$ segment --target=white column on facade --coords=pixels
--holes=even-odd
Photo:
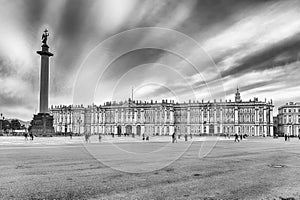
[[[132,132],[135,136],[137,132],[136,133],[136,129],[137,127],[135,123],[133,126],[132,124]]]
[[[255,126],[254,130],[255,132],[255,136],[258,136],[259,134],[259,129],[258,131],[259,127],[258,125],[259,123],[259,108],[257,107],[255,107],[255,117],[254,115]]]
[[[103,108],[103,113],[102,111],[103,117],[103,122],[105,125],[106,121],[106,112]]]
[[[162,118],[163,110],[164,109],[160,109],[159,116],[159,124],[163,124],[163,120],[165,119]],[[161,127],[160,129],[160,134],[161,132]]]
[[[259,122],[259,108],[257,107],[255,107],[255,124],[258,124]]]
[[[209,126],[211,122],[210,121],[210,110],[208,107],[207,112],[207,118],[206,129],[206,133],[210,134],[209,133]]]
[[[93,106],[91,109],[91,133],[94,134],[95,134],[95,110]]]
[[[105,126],[102,124],[101,126],[101,130],[102,134],[106,134],[105,130]]]
[[[264,107],[263,112],[263,123],[266,124],[267,124],[267,112],[266,107]]]
[[[83,134],[84,134],[84,126],[85,120],[84,113],[82,110],[80,113],[80,133]]]
[[[154,121],[153,119],[155,125],[158,121],[157,118],[158,118],[157,115],[158,117],[157,110],[155,107],[154,112]],[[155,131],[156,133],[156,128]]]
[[[266,137],[267,133],[267,112],[266,107],[264,107],[263,112],[263,133]]]
[[[215,134],[218,133],[217,128],[219,125],[217,123],[217,117],[216,112],[217,114],[217,108],[214,108],[214,118],[213,116],[214,123],[213,121],[214,127],[214,132]]]
[[[187,110],[187,134],[190,134],[191,130],[190,131],[191,127],[191,113],[190,115],[191,111],[190,107],[188,107]]]
[[[224,133],[223,128],[223,108],[220,108],[220,132],[221,134]]]
[[[114,127],[114,134],[117,135],[118,134],[118,130],[116,124]]]
[[[143,124],[141,127],[141,134],[142,136],[145,132],[145,126]]]
[[[137,122],[137,109],[134,109],[134,124],[138,123]],[[135,130],[136,130],[136,129],[135,128]]]
[[[114,122],[115,124],[118,123],[118,113],[119,115],[118,109],[115,109],[115,117]]]
[[[174,132],[174,126],[172,126],[174,125],[170,126],[169,133],[169,135],[172,135]]]
[[[91,111],[91,123],[93,126],[95,118],[94,117],[94,111],[95,113],[94,108],[92,108]]]
[[[189,124],[187,127],[187,134],[190,134],[191,132],[191,126]]]
[[[174,124],[174,112],[173,108],[171,108],[170,113],[170,123],[173,124]]]
[[[190,108],[187,108],[187,124],[189,127],[190,124],[190,120],[191,122],[190,118],[191,114],[190,116]]]
[[[165,107],[164,112],[164,124],[168,123],[167,122],[167,109]],[[165,131],[164,130],[164,132],[165,132]]]
[[[239,117],[238,111],[238,107],[235,107],[234,110],[234,117],[235,115],[234,119],[235,129],[235,133],[239,134],[237,133],[239,133],[239,128],[238,123],[239,125],[239,120],[238,115]]]
[[[270,136],[273,136],[274,134],[274,125],[273,122],[274,124],[273,119],[273,108],[270,108]]]
[[[98,135],[100,132],[99,119],[99,113],[97,108],[96,113],[96,117],[95,115],[96,119],[96,131]]]
[[[128,114],[126,109],[124,109],[123,112],[123,123],[126,124],[127,122],[127,116],[128,118],[127,114]]]
[[[203,119],[204,115],[203,111],[204,113],[203,108],[201,108],[201,134],[203,134],[204,130],[204,117]]]
[[[121,122],[119,123],[124,124],[124,111],[122,107],[121,111],[120,115],[121,113]]]
[[[102,124],[102,110],[99,110],[98,114],[99,116],[98,123],[101,124]]]
[[[124,134],[126,132],[125,127],[125,125],[122,125],[121,128],[121,134]]]

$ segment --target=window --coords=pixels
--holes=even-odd
[[[204,118],[207,118],[207,111],[205,109],[204,114]]]

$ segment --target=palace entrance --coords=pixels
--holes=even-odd
[[[121,136],[122,132],[121,129],[121,125],[118,125],[117,128],[117,135],[120,136]]]
[[[126,129],[126,133],[124,134],[128,135],[132,134],[132,126],[130,125],[128,125],[124,128]]]
[[[139,137],[141,134],[141,126],[139,125],[137,125],[136,129],[136,133]]]

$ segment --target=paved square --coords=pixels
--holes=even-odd
[[[170,143],[165,139],[161,141],[139,142],[97,143],[95,137],[91,144],[83,144],[80,138],[73,138],[75,142],[71,143],[61,142],[57,145],[51,143],[47,144],[4,144],[0,142],[0,199],[273,199],[282,199],[289,198],[300,199],[300,143],[299,139],[293,139],[289,142],[284,142],[282,137],[278,139],[266,138],[250,138],[234,144],[233,140],[203,141]],[[199,159],[199,150],[210,146],[211,143],[213,147],[207,156]],[[143,156],[130,156],[124,157],[117,149],[128,152],[133,155],[145,155]],[[126,171],[134,170],[138,172],[142,169],[152,169],[144,173],[127,173]],[[173,154],[181,155],[173,161]],[[160,169],[163,162],[168,164]],[[152,153],[159,151],[159,154]],[[0,140],[5,140],[2,136]]]

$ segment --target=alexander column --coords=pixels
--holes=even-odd
[[[42,36],[42,49],[41,51],[37,51],[37,54],[41,55],[41,65],[40,84],[40,113],[48,113],[48,103],[49,85],[49,57],[53,56],[54,55],[50,52],[49,51],[49,47],[47,44],[47,38],[49,35],[49,34],[46,28]]]
[[[51,116],[48,112],[48,106],[49,84],[49,57],[53,56],[53,54],[49,51],[49,47],[47,44],[47,39],[49,35],[47,28],[43,33],[42,38],[42,47],[41,51],[37,51],[37,52],[41,57],[41,63],[40,84],[40,101],[39,112],[36,116],[35,114],[33,119],[31,122],[30,132],[37,136],[51,136],[54,134],[53,121],[53,116]]]

